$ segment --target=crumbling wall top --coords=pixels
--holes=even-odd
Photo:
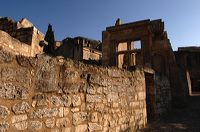
[[[28,19],[24,18],[22,18],[19,22],[23,27],[24,28],[33,27],[34,26]]]

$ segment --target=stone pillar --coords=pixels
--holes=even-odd
[[[132,60],[131,53],[129,52],[127,52],[127,55],[128,59],[127,59],[128,61],[127,65],[128,63],[127,67],[128,65],[128,69],[131,65],[131,58]],[[127,41],[127,50],[130,51],[131,49],[131,40]]]
[[[110,36],[108,32],[107,31],[103,31],[102,34],[102,65],[104,66],[108,66],[109,65],[110,57],[110,40],[109,36]]]
[[[142,51],[143,61],[143,65],[145,65],[149,67],[151,67],[151,49],[150,44],[152,43],[151,38],[147,35],[145,36],[141,39],[141,44],[142,48],[141,46]]]
[[[110,58],[109,65],[110,66],[117,66],[117,56],[118,58],[117,53],[116,47],[117,49],[118,42],[114,41],[110,41],[109,49],[110,51],[110,55],[109,60]]]

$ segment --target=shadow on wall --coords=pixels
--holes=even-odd
[[[149,131],[158,132],[167,131],[172,132],[181,131],[190,132],[188,131],[195,132],[200,131],[200,125],[199,127],[200,121],[200,115],[199,110],[200,112],[200,107],[199,103],[200,101],[200,97],[198,96],[191,96],[193,97],[189,97],[188,103],[186,107],[180,108],[175,108],[169,113],[161,120],[156,122],[154,122],[151,124],[146,128],[140,131],[149,132]]]

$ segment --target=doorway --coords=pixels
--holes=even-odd
[[[147,121],[151,121],[155,116],[155,102],[156,104],[155,99],[155,94],[154,79],[154,74],[148,73],[145,72],[145,76],[146,92],[146,100],[147,116]]]

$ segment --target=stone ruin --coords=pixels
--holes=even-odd
[[[31,22],[24,18],[18,22],[16,22],[9,18],[5,17],[1,18],[0,19],[0,33],[2,38],[1,39],[2,43],[6,43],[7,44],[2,44],[0,45],[4,47],[9,49],[7,50],[11,50],[14,52],[18,52],[18,54],[23,54],[26,56],[34,56],[37,54],[38,54],[42,53],[43,49],[42,47],[38,45],[39,42],[43,40],[44,40],[44,34],[43,34],[36,28],[34,26]],[[19,40],[15,45],[9,44],[12,41],[16,41]],[[11,40],[10,36],[14,39],[15,40]],[[6,46],[10,45],[9,46],[9,47]]]
[[[82,37],[68,38],[61,41],[55,41],[52,27],[50,24],[46,36],[45,36],[33,26],[33,24],[26,19],[16,22],[8,18],[1,18],[0,21],[0,109],[0,131],[61,131],[65,132],[73,131],[77,132],[94,131],[136,131],[146,126],[151,120],[160,118],[164,114],[170,111],[171,107],[184,103],[189,95],[199,92],[199,47],[181,48],[174,53],[164,28],[164,22],[161,20],[147,20],[124,24],[120,19],[117,20],[115,26],[107,27],[103,34],[103,38],[102,42]]]

